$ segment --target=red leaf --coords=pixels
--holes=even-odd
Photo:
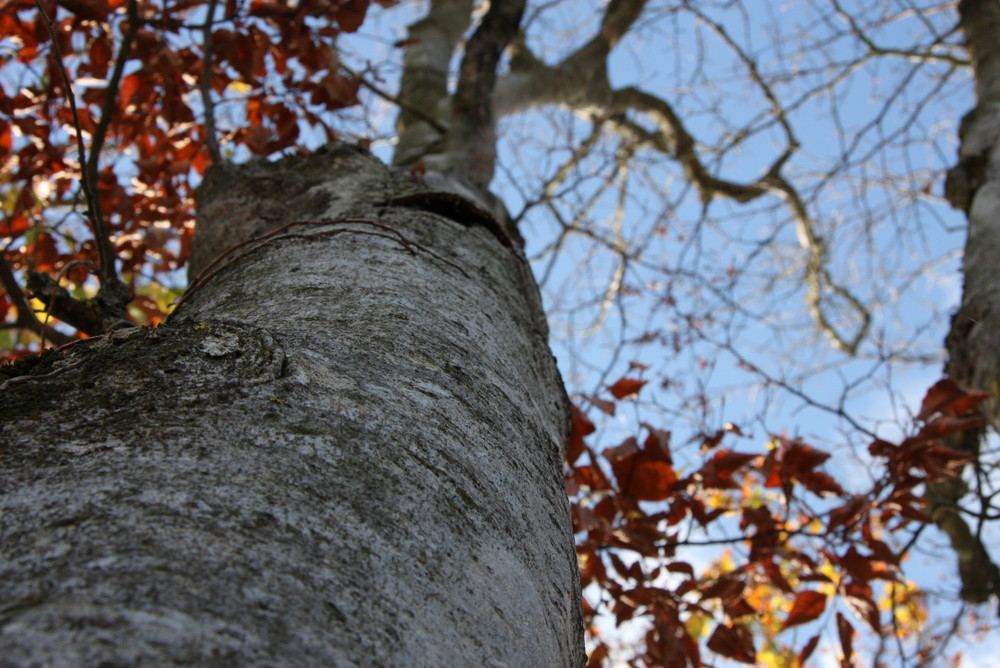
[[[781,456],[782,464],[795,474],[801,473],[815,468],[829,459],[831,455],[827,453],[797,441],[786,441]]]
[[[650,432],[645,440],[643,445],[645,450],[653,451],[658,450],[663,456],[663,460],[669,464],[673,464],[670,452],[670,444],[671,432],[663,430],[657,429],[645,423],[640,424]]]
[[[571,432],[568,439],[566,458],[567,463],[571,465],[577,460],[582,453],[584,448],[583,438],[587,435],[593,433],[596,429],[595,425],[591,422],[587,416],[574,405],[571,405]]]
[[[719,624],[708,641],[707,646],[710,650],[724,657],[743,663],[752,664],[756,663],[756,657],[751,634],[745,626],[740,625],[730,626]]]
[[[131,103],[132,99],[140,90],[143,86],[143,78],[140,74],[136,73],[127,76],[120,82],[118,99],[120,108],[127,111]]]
[[[733,481],[732,476],[737,470],[758,459],[759,455],[735,452],[725,449],[717,451],[702,467],[697,473],[706,489],[733,489],[738,488],[737,483]]]
[[[627,495],[639,500],[661,501],[671,497],[671,488],[677,479],[676,474],[671,466],[661,461],[652,461],[645,459],[641,454],[633,458],[633,467],[625,474],[627,482],[622,485],[622,492]],[[616,477],[622,482],[619,472],[616,467]]]
[[[682,573],[687,575],[693,579],[694,577],[694,570],[692,565],[686,562],[674,562],[667,564],[666,568],[669,572]]]
[[[847,619],[838,611],[836,615],[837,628],[842,650],[843,660],[850,665],[853,657],[853,649],[852,644],[854,629]]]
[[[817,634],[810,639],[799,653],[798,658],[798,666],[805,666],[805,661],[809,658],[816,648],[821,637]]]
[[[602,643],[600,643],[591,651],[586,668],[600,668],[603,664],[604,660],[608,657],[609,653],[608,646]]]
[[[920,442],[944,438],[958,432],[980,428],[986,423],[983,415],[973,415],[962,417],[958,417],[947,415],[943,415],[935,418],[923,426],[917,436],[906,440],[912,442]]]
[[[799,480],[804,487],[813,493],[820,496],[825,495],[842,495],[844,491],[842,487],[830,476],[826,473],[813,471],[803,475],[799,476]]]
[[[612,395],[619,400],[628,397],[636,396],[644,385],[648,382],[643,380],[626,378],[622,378],[608,388]]]
[[[607,415],[611,416],[615,416],[616,410],[616,404],[612,401],[599,399],[590,395],[583,395],[584,398],[596,408]]]
[[[33,243],[28,244],[27,252],[31,257],[34,270],[41,272],[54,272],[56,268],[55,264],[58,259],[59,255],[54,238],[48,234],[39,234]]]
[[[734,600],[724,604],[724,610],[726,614],[730,619],[734,619],[749,615],[755,615],[757,611],[741,596]]]
[[[348,0],[342,3],[340,8],[336,12],[335,17],[342,30],[349,33],[357,31],[363,23],[369,4],[369,0]]]
[[[293,14],[293,10],[284,4],[279,2],[274,2],[267,0],[254,0],[250,6],[250,15],[264,18],[290,16]]]
[[[876,634],[881,632],[879,615],[877,607],[872,598],[871,587],[865,584],[851,582],[844,587],[843,599],[848,606],[857,616],[868,624]]]
[[[816,591],[807,590],[798,594],[788,617],[782,626],[782,631],[794,626],[810,622],[816,619],[822,614],[825,609],[827,598],[826,596]]]
[[[110,41],[107,36],[102,34],[97,36],[92,43],[89,50],[90,62],[96,75],[106,71],[112,56],[112,49]]]
[[[702,598],[707,599],[719,598],[723,603],[735,600],[742,594],[746,587],[746,583],[736,575],[732,574],[727,574],[718,578],[717,580],[702,591]]]
[[[943,379],[930,388],[921,405],[921,409],[917,416],[918,420],[925,420],[936,413],[954,417],[962,417],[974,412],[982,401],[993,396],[987,392],[964,390],[952,379]]]
[[[318,82],[311,97],[311,103],[322,105],[328,110],[334,110],[356,105],[359,101],[357,95],[362,80],[345,77],[335,73],[329,73]]]
[[[59,0],[58,4],[84,19],[99,21],[105,18],[110,10],[109,4],[103,0]]]
[[[852,524],[864,514],[870,504],[867,498],[861,495],[855,495],[846,503],[830,512],[827,524],[827,531],[831,532],[838,527]]]
[[[602,454],[610,463],[614,464],[627,458],[634,456],[639,450],[637,442],[635,438],[629,437],[619,445],[612,448],[605,449]]]
[[[419,44],[421,40],[418,38],[411,38],[413,37],[397,41],[392,45],[396,48],[407,48],[414,45]]]
[[[782,591],[789,594],[793,592],[792,586],[781,572],[779,566],[773,562],[773,558],[769,557],[762,561],[761,564],[767,577],[771,582],[775,586]]]

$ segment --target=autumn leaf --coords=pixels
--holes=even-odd
[[[782,631],[792,627],[813,621],[819,617],[825,609],[827,597],[817,591],[807,590],[799,593],[787,618],[781,628]]]
[[[708,648],[720,655],[738,662],[750,664],[756,663],[756,653],[753,646],[752,636],[745,626],[741,625],[728,626],[720,623],[714,631],[707,644]]]
[[[649,381],[629,378],[622,378],[609,387],[610,392],[615,398],[620,400],[629,397],[637,396],[642,387]]]
[[[838,527],[853,524],[856,520],[860,518],[870,505],[869,499],[861,495],[855,495],[845,504],[831,511],[827,522],[827,530],[832,531]]]
[[[591,395],[581,395],[593,406],[608,416],[615,416],[616,412],[616,404],[612,401],[600,399]]]
[[[810,639],[798,654],[797,659],[797,666],[804,666],[806,661],[812,654],[815,650],[820,640],[820,635],[817,634]]]
[[[872,598],[872,591],[869,585],[856,582],[849,582],[843,587],[842,599],[857,617],[866,622],[875,633],[879,633],[881,628],[878,609]]]
[[[925,420],[937,413],[953,417],[962,417],[974,412],[982,401],[990,398],[993,394],[986,392],[961,389],[953,379],[943,379],[930,388],[922,402],[920,411],[917,416],[917,420]]]
[[[613,467],[621,487],[622,493],[635,499],[649,501],[661,501],[671,497],[672,486],[677,480],[676,474],[670,465],[662,461],[654,461],[640,453]]]
[[[852,626],[846,618],[839,612],[837,611],[836,618],[837,629],[842,651],[843,660],[851,666],[853,657],[853,649],[852,645],[854,630]]]
[[[595,426],[583,412],[574,405],[571,405],[571,432],[568,439],[566,458],[567,463],[572,465],[579,457],[582,453],[584,448],[583,438],[596,430]]]
[[[364,20],[369,4],[369,0],[348,0],[341,3],[339,9],[336,10],[335,17],[342,30],[349,33],[356,32],[360,27]]]

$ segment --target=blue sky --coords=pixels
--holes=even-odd
[[[599,426],[598,449],[637,433],[640,420],[674,431],[678,461],[697,462],[696,445],[684,446],[687,437],[734,421],[749,437],[729,443],[742,450],[760,451],[770,431],[799,437],[836,455],[827,468],[850,488],[863,489],[874,468],[865,451],[870,437],[834,413],[841,410],[867,431],[896,440],[908,431],[923,394],[941,375],[944,335],[960,295],[959,265],[964,219],[939,198],[944,172],[954,161],[958,120],[974,104],[968,73],[943,58],[924,66],[898,54],[864,60],[865,46],[850,35],[848,17],[834,13],[829,2],[798,0],[781,3],[694,3],[701,17],[664,2],[651,2],[645,16],[610,60],[610,79],[617,86],[634,85],[663,97],[679,111],[714,174],[736,181],[757,179],[787,142],[763,88],[748,82],[753,67],[780,103],[801,147],[782,172],[799,191],[826,246],[829,280],[864,303],[872,326],[854,357],[833,348],[805,307],[804,254],[785,206],[774,196],[744,204],[716,201],[706,210],[669,157],[644,149],[635,152],[626,168],[615,163],[623,144],[609,131],[567,179],[559,201],[529,208],[521,225],[550,314],[553,346],[571,392],[609,397],[603,388],[628,372],[632,359],[651,366],[642,376],[652,381],[637,402],[611,418],[589,409]],[[540,109],[501,122],[500,167],[493,187],[517,214],[592,130],[592,123],[561,109]],[[956,18],[947,11],[902,12],[883,23],[883,13],[906,7],[890,0],[878,3],[841,2],[877,46],[890,50],[931,44],[934,31],[948,36]],[[595,2],[551,2],[529,30],[529,44],[552,63],[590,36],[598,18]],[[907,565],[907,573],[942,598],[932,600],[940,621],[954,614],[946,600],[957,592],[953,561],[940,534],[930,530]],[[390,11],[365,26],[357,40],[358,54],[406,35]],[[849,337],[861,320],[843,295],[824,293],[825,315]],[[577,232],[560,240],[560,220],[570,220],[583,208]],[[749,123],[752,130],[736,147],[725,145]],[[608,246],[626,248],[627,267]],[[945,46],[934,49],[943,56],[962,54]],[[379,69],[391,83],[395,69]]]
[[[869,438],[834,413],[840,410],[868,430],[893,440],[905,433],[926,389],[941,376],[943,338],[960,295],[959,261],[965,220],[940,199],[943,171],[954,161],[958,120],[974,103],[967,73],[944,59],[920,66],[899,54],[863,60],[864,45],[849,35],[849,19],[832,11],[832,0],[808,0],[686,3],[652,0],[642,19],[614,53],[608,73],[614,86],[633,85],[665,98],[684,120],[709,168],[722,178],[752,182],[787,145],[767,92],[776,97],[801,146],[782,172],[799,191],[826,246],[830,282],[860,299],[872,317],[871,328],[854,358],[832,347],[804,304],[806,254],[800,246],[786,205],[773,195],[745,204],[717,200],[705,208],[668,155],[625,145],[607,130],[587,157],[571,170],[555,201],[529,206],[520,225],[551,317],[552,344],[570,391],[585,408],[583,393],[607,397],[606,386],[626,374],[633,359],[651,367],[641,375],[651,381],[639,399],[613,418],[588,410],[600,427],[594,443],[599,450],[637,432],[640,420],[674,431],[680,465],[696,463],[697,445],[687,439],[733,421],[748,435],[731,446],[760,452],[770,432],[786,433],[837,454],[828,467],[849,485],[863,482],[872,467],[864,453]],[[501,121],[500,164],[493,186],[513,214],[521,213],[594,126],[563,109],[539,109]],[[342,38],[344,63],[356,72],[373,66],[385,90],[396,90],[405,25],[421,15],[423,2],[408,0],[388,12],[373,7],[360,33]],[[903,13],[881,24],[881,14],[909,6],[901,0],[843,1],[842,5],[881,47],[898,49],[931,42],[934,30],[948,35],[956,17],[926,0],[917,3],[924,11]],[[596,0],[560,0],[528,5],[545,8],[529,26],[529,44],[548,62],[555,62],[594,33],[601,3]],[[377,155],[391,156],[395,109],[363,91],[364,107],[331,115],[331,123],[347,137],[371,139]],[[942,537],[932,535],[915,554],[911,575],[949,595],[958,589]],[[848,335],[859,325],[858,314],[842,296],[828,290],[823,301],[826,316]],[[575,230],[561,239],[561,221],[575,220]],[[767,91],[749,81],[754,71],[769,85]],[[622,150],[631,153],[626,165],[617,162]],[[635,115],[629,119],[649,127],[649,120]]]

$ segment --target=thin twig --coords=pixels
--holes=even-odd
[[[447,133],[447,127],[432,115],[407,102],[402,96],[394,95],[382,88],[374,84],[361,74],[340,63],[339,68],[352,77],[360,81],[360,85],[369,90],[380,98],[397,106],[401,109],[413,115],[426,122],[437,131],[442,134]]]
[[[81,170],[81,182],[89,213],[89,220],[91,228],[98,246],[102,267],[104,262],[102,238],[106,237],[100,208],[96,193],[96,179],[91,177],[88,167],[89,164],[83,139],[83,133],[73,87],[66,69],[54,24],[42,6],[40,0],[34,0],[35,5],[45,23],[52,42],[55,61],[63,80],[66,90],[66,94],[72,115]]]
[[[98,179],[98,169],[100,157],[107,131],[116,107],[121,78],[133,44],[137,36],[141,21],[138,11],[137,0],[129,0],[128,9],[128,27],[117,56],[112,74],[108,82],[97,126],[92,137],[90,156],[86,163],[85,180],[96,186]],[[105,223],[99,206],[93,206],[92,210],[95,226],[94,232],[99,254],[100,277],[102,286],[110,285],[118,280],[115,265],[115,254],[111,241],[110,232]]]
[[[204,112],[205,143],[213,164],[220,164],[222,160],[214,120],[214,103],[211,96],[212,64],[214,46],[212,32],[214,16],[217,0],[209,0],[207,8],[207,16],[203,29],[203,39],[202,74],[199,88],[201,94]]]

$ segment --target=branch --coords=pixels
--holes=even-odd
[[[426,16],[410,26],[398,99],[404,102],[396,122],[398,141],[393,158],[394,166],[406,166],[414,164],[439,148],[444,132],[439,129],[447,124],[447,109],[441,106],[448,98],[449,65],[454,52],[470,24],[474,3],[470,0],[433,0]],[[437,123],[428,123],[427,117],[437,119]]]
[[[975,75],[976,91],[979,105],[1000,101],[1000,42],[996,39],[1000,31],[1000,5],[992,0],[961,0],[958,5],[961,29],[965,36]]]
[[[524,11],[526,0],[506,0],[502,2],[492,2],[479,27],[469,40],[461,63],[457,88],[453,96],[451,125],[446,142],[447,152],[455,161],[449,166],[457,173],[470,175],[475,183],[485,188],[492,179],[496,160],[496,145],[495,122],[492,98],[496,80],[496,69],[501,53],[515,37]]]
[[[960,514],[957,503],[967,492],[965,483],[959,478],[952,478],[944,481],[927,484],[924,497],[931,505],[930,515],[938,528],[948,536],[952,547],[958,558],[958,568],[962,586],[961,595],[964,600],[973,603],[985,603],[992,595],[1000,596],[1000,570],[993,562],[982,541],[981,537],[973,533]]]
[[[847,289],[833,282],[826,268],[826,249],[822,238],[816,233],[814,223],[797,191],[780,172],[797,148],[791,129],[787,130],[790,143],[759,180],[748,185],[720,179],[712,175],[701,161],[695,141],[669,103],[644,91],[630,87],[613,92],[613,110],[618,115],[611,117],[621,130],[632,133],[658,150],[669,153],[680,162],[687,178],[698,190],[702,202],[706,205],[716,197],[723,196],[744,203],[766,194],[775,194],[785,200],[791,212],[800,246],[808,253],[805,272],[807,288],[806,303],[817,326],[832,342],[835,347],[850,355],[855,355],[870,326],[871,315],[860,301]],[[845,336],[831,323],[823,308],[824,292],[832,292],[845,300],[861,321],[851,336]],[[641,111],[652,117],[657,124],[658,132],[650,132],[626,118],[624,111]]]
[[[211,97],[212,65],[214,46],[212,32],[215,10],[218,0],[209,0],[207,8],[207,18],[203,28],[203,40],[202,75],[199,85],[204,111],[204,120],[207,150],[214,165],[223,162],[216,133],[214,117],[214,102]]]
[[[508,115],[546,104],[559,104],[593,117],[608,113],[603,108],[611,91],[606,68],[608,55],[639,17],[648,0],[612,0],[606,7],[599,30],[588,42],[554,66],[546,65],[530,51],[522,38],[515,41],[512,50],[511,73],[500,79],[495,87],[494,110],[497,115]]]
[[[889,55],[898,56],[909,59],[918,59],[922,61],[937,61],[946,63],[959,67],[965,67],[970,64],[968,60],[948,53],[944,53],[931,50],[935,45],[940,46],[942,42],[936,41],[929,45],[925,51],[920,51],[879,46],[867,35],[862,27],[857,23],[856,19],[843,9],[838,0],[830,0],[838,16],[847,22],[853,35],[866,46],[872,55]]]
[[[381,87],[373,83],[363,75],[340,63],[338,67],[353,78],[359,81],[361,86],[369,90],[377,96],[398,107],[412,119],[425,122],[443,136],[447,131],[447,126],[430,114],[411,104],[400,96],[391,94]]]
[[[98,167],[108,127],[115,111],[121,78],[133,44],[137,36],[141,21],[138,11],[137,0],[129,0],[128,9],[128,29],[124,37],[110,78],[106,89],[98,123],[92,138],[90,154],[85,167],[85,179],[96,186],[99,176]],[[100,274],[102,289],[118,281],[115,266],[116,254],[111,243],[110,232],[103,219],[101,209],[98,205],[92,212],[95,224],[95,241],[98,245]]]
[[[79,161],[81,168],[81,183],[89,212],[88,220],[98,248],[100,262],[103,269],[106,260],[110,261],[113,270],[113,252],[106,253],[106,248],[111,248],[97,195],[97,174],[91,175],[83,138],[83,133],[76,101],[75,92],[64,62],[54,24],[42,6],[40,0],[33,1],[47,28],[53,47],[53,54],[66,89],[66,95],[73,119]]]
[[[76,299],[49,274],[29,271],[27,285],[28,290],[34,298],[39,299],[46,307],[45,311],[60,320],[91,336],[102,334],[111,329],[117,324],[132,324],[123,318],[109,319],[109,310],[104,302],[100,290],[94,299],[80,300]]]
[[[50,341],[58,346],[77,339],[60,332],[47,325],[39,320],[31,307],[27,297],[22,290],[13,272],[12,268],[5,258],[0,253],[0,282],[3,286],[12,304],[17,310],[16,326],[34,332],[44,341]]]

